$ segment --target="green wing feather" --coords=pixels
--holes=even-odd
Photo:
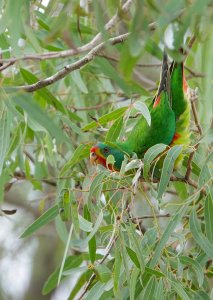
[[[142,115],[133,129],[129,137],[125,143],[122,144],[126,147],[127,145],[131,152],[137,153],[138,157],[143,157],[144,153],[152,146],[158,143],[164,143],[169,145],[172,141],[175,131],[175,115],[171,107],[170,100],[170,86],[167,85],[170,83],[169,79],[168,62],[167,55],[164,53],[160,84],[156,96],[154,97],[152,105],[150,105],[149,109],[151,117],[151,126],[148,125],[144,117]],[[119,143],[121,147],[123,146]]]
[[[179,63],[173,62],[171,65],[170,69],[171,77],[171,90],[172,104],[172,108],[175,114],[176,120],[176,129],[175,131],[178,138],[174,140],[173,144],[178,144],[189,145],[190,143],[190,129],[189,131],[190,123],[190,103],[188,99],[187,93],[187,89],[188,87],[185,79],[183,62]]]

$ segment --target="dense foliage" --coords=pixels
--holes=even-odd
[[[51,292],[66,279],[73,278],[69,299],[208,299],[213,296],[212,280],[213,236],[213,210],[211,132],[213,81],[213,6],[211,1],[176,1],[129,1],[109,0],[105,1],[51,0],[46,2],[22,0],[18,1],[7,0],[0,3],[1,92],[0,117],[0,199],[17,207],[23,203],[16,203],[15,192],[12,198],[6,195],[16,189],[25,189],[24,182],[30,182],[34,190],[42,191],[42,200],[36,213],[37,219],[26,229],[20,224],[22,235],[28,241],[41,232],[50,233],[46,229],[51,224],[58,243],[63,243],[63,254],[57,256],[58,267],[44,283],[42,293],[46,295]],[[112,172],[101,167],[92,167],[89,162],[89,148],[98,141],[106,141],[112,144],[118,138],[122,139],[129,134],[140,113],[150,122],[147,108],[157,89],[164,47],[172,59],[181,60],[180,46],[189,52],[185,69],[189,86],[194,89],[198,87],[198,99],[192,103],[191,121],[191,147],[176,146],[167,151],[167,155],[158,180],[153,177],[153,170],[159,154],[167,148],[160,144],[149,149],[142,161],[135,157],[125,160],[120,172]],[[185,153],[185,158],[178,170],[173,171],[174,161],[180,153]],[[28,201],[30,190],[26,189],[24,203]],[[108,163],[113,163],[113,157],[108,157]],[[50,254],[54,255],[52,248]]]

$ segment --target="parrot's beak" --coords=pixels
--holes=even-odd
[[[90,161],[92,165],[98,164],[97,163],[97,161],[98,157],[96,153],[95,152],[91,152],[90,155]]]

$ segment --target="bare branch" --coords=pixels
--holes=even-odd
[[[15,63],[15,61],[11,61],[7,63],[2,65],[1,67],[0,65],[0,72],[6,69],[11,66]]]
[[[93,60],[96,55],[104,48],[107,43],[111,43],[109,44],[114,45],[121,43],[127,39],[130,33],[126,33],[119,36],[112,38],[109,39],[109,40],[98,45],[94,48],[86,55],[82,58],[75,62],[69,65],[66,65],[64,68],[53,75],[47,78],[30,85],[17,87],[18,88],[28,92],[32,92],[52,84],[57,81],[63,78],[70,73],[75,70],[79,69]]]
[[[134,222],[138,220],[148,219],[159,218],[166,218],[171,216],[170,213],[165,214],[153,215],[147,215],[139,217],[134,217],[130,219]]]

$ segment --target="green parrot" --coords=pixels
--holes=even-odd
[[[150,127],[143,116],[141,116],[132,130],[126,141],[116,141],[116,146],[112,147],[104,143],[99,142],[90,149],[90,160],[92,164],[100,164],[112,170],[119,171],[123,162],[125,154],[132,156],[133,152],[137,154],[138,158],[142,158],[147,150],[154,145],[159,143],[163,143],[171,146],[177,144],[181,144],[188,145],[190,141],[189,129],[190,119],[190,109],[189,102],[187,98],[187,91],[188,87],[185,79],[184,72],[183,63],[172,62],[170,69],[168,66],[168,58],[166,53],[164,52],[161,77],[157,93],[149,107],[151,118],[151,125]],[[106,165],[106,160],[109,155],[113,155],[115,160],[114,166]],[[180,161],[181,157],[177,159]]]

